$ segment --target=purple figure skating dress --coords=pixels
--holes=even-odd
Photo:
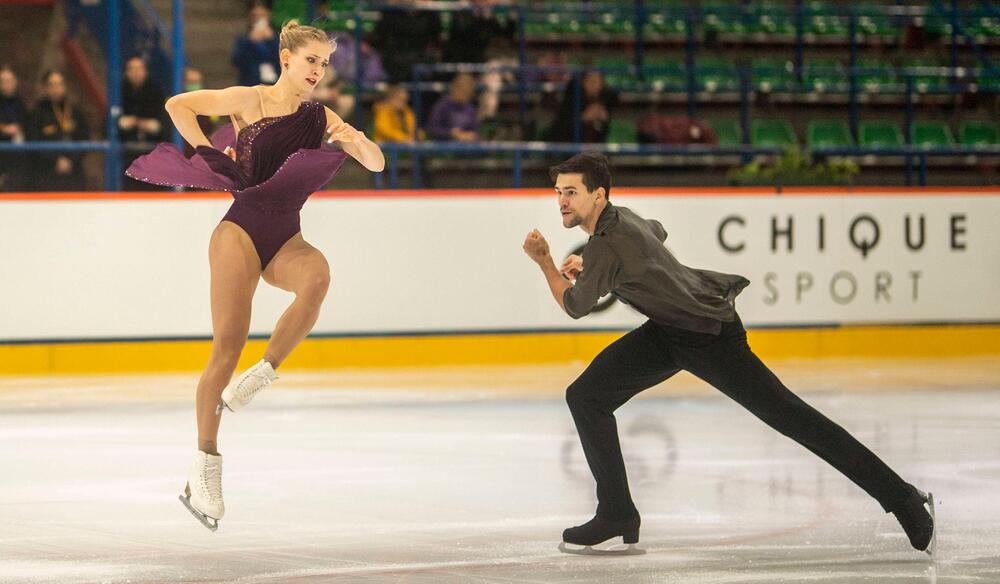
[[[300,210],[310,195],[325,185],[337,172],[348,154],[323,140],[326,127],[325,107],[315,102],[303,102],[296,112],[283,116],[265,117],[241,129],[234,143],[235,126],[226,126],[212,135],[211,141],[215,147],[199,146],[189,160],[174,144],[164,143],[131,164],[125,173],[132,178],[157,185],[190,187],[231,192],[236,199],[222,220],[234,222],[248,233],[256,249],[263,271],[283,244],[300,231]],[[235,146],[236,162],[221,151],[227,146]]]

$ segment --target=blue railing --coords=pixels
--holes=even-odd
[[[442,154],[494,155],[499,154],[512,154],[512,188],[522,188],[525,155],[570,155],[585,151],[596,151],[612,155],[653,156],[685,156],[701,158],[737,156],[745,159],[760,155],[777,155],[784,149],[774,146],[752,146],[724,147],[704,145],[670,145],[516,142],[467,143],[447,142],[420,142],[411,144],[399,143],[381,144],[387,160],[386,177],[377,176],[376,188],[398,188],[400,157],[407,154],[411,157],[412,187],[418,189],[423,187],[422,167],[421,162],[424,157]],[[1000,156],[1000,146],[932,148],[917,146],[905,146],[885,148],[845,147],[818,147],[809,151],[815,156],[859,157],[863,156],[902,157],[905,161],[906,185],[912,185],[914,166],[918,171],[917,184],[924,187],[927,183],[927,166],[929,158],[964,156]]]

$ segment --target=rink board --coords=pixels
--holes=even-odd
[[[612,201],[663,223],[669,233],[667,245],[686,265],[745,275],[752,283],[736,302],[749,329],[757,351],[774,356],[974,354],[1000,353],[1000,190],[884,190],[847,193],[803,190],[778,195],[766,190],[612,189]],[[547,190],[497,191],[333,191],[315,194],[303,211],[303,233],[330,261],[333,283],[313,338],[299,349],[287,366],[310,368],[427,364],[544,362],[585,359],[644,318],[618,302],[582,320],[572,321],[556,307],[537,268],[520,250],[525,233],[540,228],[560,259],[587,242],[583,231],[562,229],[553,194]],[[0,373],[171,370],[197,369],[205,363],[209,334],[207,239],[232,199],[226,193],[53,193],[0,196],[0,271]],[[290,300],[290,295],[261,284],[254,301],[251,335],[265,337]],[[252,341],[248,354],[259,355],[261,341]]]

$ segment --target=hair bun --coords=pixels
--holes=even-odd
[[[291,19],[282,26],[281,33],[285,33],[287,31],[300,27],[300,22],[296,19]]]

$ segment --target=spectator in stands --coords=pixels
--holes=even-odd
[[[165,98],[162,92],[149,77],[146,62],[140,57],[132,57],[126,61],[122,90],[122,115],[118,121],[120,140],[125,143],[156,143],[169,139],[169,126],[165,110]],[[123,184],[124,190],[160,190],[159,187],[125,177]],[[123,155],[123,168],[127,168],[133,161],[145,152],[135,151],[126,151]]]
[[[503,23],[493,9],[497,0],[474,0],[472,10],[452,12],[448,35],[442,50],[442,62],[454,63],[494,64],[500,66],[517,64],[516,59],[509,62],[497,59],[487,60],[487,55],[492,46],[498,43],[512,43],[516,29],[515,10],[509,13]],[[478,80],[482,90],[479,97],[479,118],[486,128],[495,128],[500,95],[505,77],[509,83],[514,80],[512,74],[490,71],[482,74]]]
[[[23,142],[27,112],[23,101],[18,93],[18,79],[13,70],[4,65],[0,70],[0,142]],[[24,160],[22,154],[11,152],[0,153],[0,189],[7,192],[20,190],[23,173],[23,167]]]
[[[43,96],[36,104],[29,118],[25,133],[27,141],[87,141],[90,137],[86,121],[82,114],[71,102],[68,98],[65,78],[60,71],[51,70],[42,75],[42,90]],[[39,152],[31,155],[34,182],[31,186],[37,190],[70,191],[85,190],[85,178],[82,165],[84,153],[77,151],[66,151],[62,152]]]
[[[479,121],[476,108],[472,103],[475,96],[475,79],[466,72],[456,75],[451,84],[449,94],[441,97],[431,111],[429,122],[429,133],[434,140],[470,142],[479,140]]]
[[[122,115],[118,120],[120,140],[124,142],[158,142],[168,139],[168,122],[165,111],[165,98],[162,92],[149,77],[146,63],[141,57],[134,57],[126,60],[124,79],[122,85]]]
[[[415,118],[414,113],[408,104],[409,95],[404,87],[396,85],[389,88],[386,92],[384,98],[373,105],[374,123],[374,142],[391,142],[412,143],[416,141]]]
[[[602,143],[606,141],[612,112],[618,101],[617,94],[605,86],[603,74],[596,70],[590,70],[580,75],[580,141],[587,143]],[[549,140],[557,142],[574,142],[575,81],[569,83],[555,120],[549,132]]]
[[[328,71],[331,78],[352,84],[356,83],[357,72],[357,58],[359,49],[355,44],[355,38],[353,34],[342,32],[330,34],[338,48],[330,57],[330,67]],[[367,89],[379,83],[383,83],[389,78],[383,66],[381,55],[365,41],[360,44],[361,69],[361,82]]]
[[[441,23],[437,12],[410,9],[415,0],[393,0],[389,2],[397,9],[383,11],[372,33],[371,40],[372,44],[381,54],[383,65],[391,83],[398,83],[412,80],[412,65],[419,63],[429,63],[438,61],[433,51],[441,33]]]
[[[272,85],[277,81],[280,71],[278,37],[270,22],[271,12],[264,2],[253,2],[248,13],[248,29],[246,34],[236,39],[232,55],[232,64],[238,69],[238,84],[252,86],[261,84]]]

